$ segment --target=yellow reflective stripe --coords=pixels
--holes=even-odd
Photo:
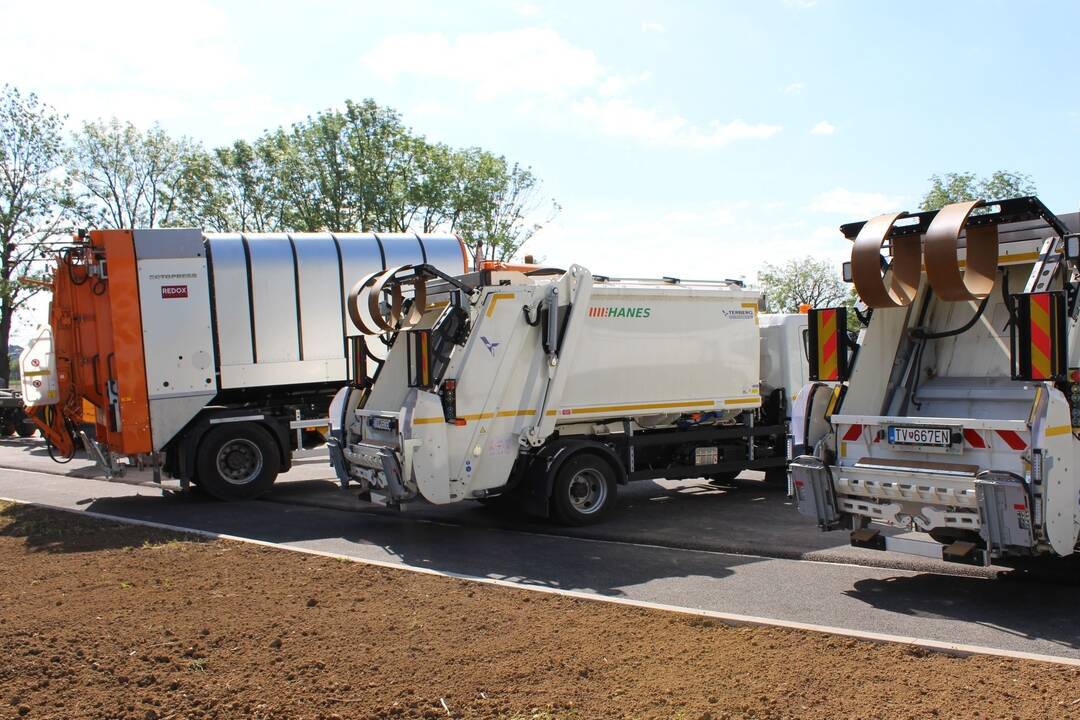
[[[1042,297],[1046,299],[1049,306],[1049,296],[1042,293],[1029,297],[1031,332],[1030,352],[1032,365],[1039,380],[1051,378],[1051,363],[1050,358],[1039,345],[1039,339],[1035,333],[1041,332],[1050,351],[1052,351],[1053,341],[1051,333],[1048,307],[1044,307],[1041,303]]]
[[[489,304],[485,313],[486,317],[492,317],[496,305],[499,300],[506,299],[512,299],[515,297],[514,293],[496,293],[490,296],[491,299]]]
[[[1045,436],[1055,436],[1064,434],[1068,434],[1072,432],[1072,427],[1069,425],[1060,425],[1058,426],[1048,427],[1045,432]]]
[[[600,406],[596,407],[574,408],[569,409],[571,414],[586,414],[615,412],[631,410],[642,410],[661,409],[714,407],[715,403],[711,401],[703,401],[650,403],[626,405]]]
[[[746,405],[760,403],[761,399],[757,397],[746,397],[721,400],[651,403],[574,408],[570,408],[563,414],[589,414],[641,410],[673,409],[678,408],[712,408],[721,403],[728,405]],[[513,417],[536,416],[536,409],[518,409],[465,415],[459,415],[458,419],[471,420],[484,420],[496,417]],[[425,424],[443,422],[445,418],[439,417],[414,418],[413,424]],[[546,411],[546,416],[553,416],[558,414],[557,410],[551,409]]]
[[[827,416],[831,416],[839,399],[841,390],[841,386],[838,385],[834,387],[825,415]]]
[[[839,342],[837,335],[836,309],[820,309],[816,314],[818,329],[817,345],[818,371],[819,379],[829,381],[838,379],[837,355]]]

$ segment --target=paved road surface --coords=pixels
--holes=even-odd
[[[641,481],[619,488],[618,506],[605,523],[587,528],[563,528],[519,513],[500,511],[471,501],[439,507],[417,502],[404,511],[404,516],[473,527],[511,529],[548,534],[659,545],[666,547],[808,559],[990,577],[993,571],[947,564],[910,556],[849,547],[846,532],[821,533],[812,521],[796,513],[783,488],[769,487],[759,480],[761,473],[744,473],[745,478],[717,487],[699,479],[682,481]],[[361,502],[353,494],[342,491],[324,455],[295,461],[294,469],[280,478],[268,500],[376,514],[398,514]],[[0,467],[38,470],[88,478],[101,476],[98,470],[84,457],[64,466],[51,462],[39,440],[4,440],[0,442]],[[128,473],[128,478],[150,483],[150,473]]]
[[[288,545],[475,576],[716,611],[1034,653],[1080,658],[1080,623],[1076,622],[1075,588],[1068,585],[913,572],[906,570],[771,558],[506,530],[491,526],[453,525],[405,516],[391,516],[277,502],[222,503],[166,496],[148,488],[17,470],[0,470],[0,496],[253,538]]]

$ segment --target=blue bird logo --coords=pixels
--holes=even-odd
[[[495,349],[499,346],[500,343],[494,342],[489,341],[485,336],[481,336],[481,339],[493,357],[495,353]]]

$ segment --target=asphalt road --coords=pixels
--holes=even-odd
[[[800,515],[786,496],[786,489],[765,485],[759,473],[744,473],[743,478],[718,486],[699,479],[679,481],[641,481],[620,487],[616,509],[603,524],[581,528],[566,528],[513,511],[468,501],[440,507],[418,502],[401,511],[387,510],[358,500],[355,493],[343,492],[324,454],[295,461],[293,470],[281,477],[266,500],[476,527],[515,530],[544,534],[783,558],[816,560],[989,577],[994,570],[954,565],[913,556],[852,548],[844,531],[822,533],[811,520]],[[88,459],[78,458],[64,466],[50,461],[40,440],[0,440],[0,467],[28,469],[83,478],[100,477],[100,472]],[[125,479],[151,483],[150,472],[129,472]]]
[[[156,489],[32,471],[1,469],[0,496],[250,538],[292,546],[472,576],[694,608],[895,635],[1080,659],[1080,624],[1076,623],[1075,587],[1067,583],[986,578],[722,552],[654,543],[646,544],[504,529],[508,518],[484,512],[482,521],[364,512],[285,502],[220,503],[188,497],[164,497]],[[658,495],[675,499],[653,501],[649,492],[624,498],[625,509],[640,519],[653,512],[683,515],[677,502],[701,502],[699,491],[684,493],[675,490]],[[735,496],[750,506],[771,503],[778,514],[785,501],[747,483],[716,496],[716,509]],[[687,537],[725,531],[725,513],[720,513],[711,526],[695,525],[696,520],[670,519],[664,533],[681,524]],[[300,465],[296,476],[323,472],[318,461]],[[318,476],[293,480],[325,492]],[[303,486],[285,483],[280,492],[303,494]]]

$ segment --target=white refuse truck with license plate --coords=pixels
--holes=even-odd
[[[389,332],[390,348],[385,361],[369,376],[357,377],[337,395],[331,407],[331,456],[343,485],[355,484],[374,501],[396,506],[420,499],[437,504],[513,495],[529,512],[571,524],[593,523],[610,512],[619,484],[641,478],[731,478],[746,469],[762,470],[775,482],[786,482],[788,396],[806,377],[803,315],[771,320],[762,334],[758,294],[733,281],[623,280],[596,277],[579,265],[565,270],[497,267],[454,279],[420,265],[361,278],[350,295],[350,310],[357,325],[371,330],[366,342],[379,342]]]
[[[955,562],[984,564],[1012,558],[1071,555],[1076,550],[1080,525],[1080,336],[1077,330],[1080,247],[1078,214],[1056,216],[1034,196],[1000,201],[955,203],[937,211],[887,214],[840,228],[853,243],[851,261],[845,270],[867,309],[857,344],[843,330],[846,320],[844,308],[812,310],[809,323],[810,384],[799,393],[791,421],[795,454],[790,472],[800,512],[815,519],[823,530],[847,528],[855,546],[911,553]]]

